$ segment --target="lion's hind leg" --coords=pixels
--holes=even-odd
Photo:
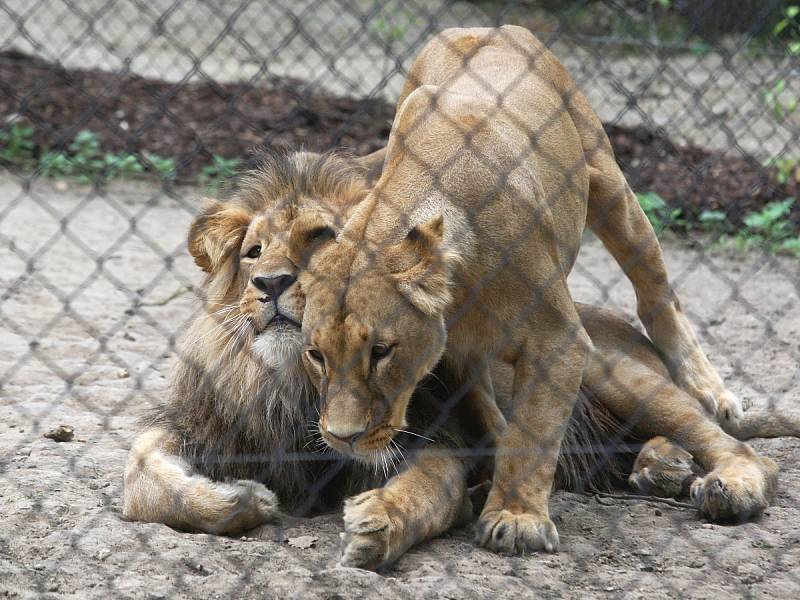
[[[163,523],[182,530],[228,535],[239,533],[275,519],[279,513],[277,500],[274,494],[259,482],[242,480],[225,482],[217,482],[193,472],[191,465],[177,454],[178,441],[167,431],[160,428],[151,428],[142,433],[135,441],[130,451],[124,477],[123,517],[133,520]]]
[[[707,416],[696,402],[661,373],[650,368],[639,359],[626,354],[600,350],[593,352],[584,375],[584,384],[601,399],[604,405],[639,436],[663,436],[687,451],[707,474],[694,480],[691,485],[691,498],[702,514],[714,520],[741,520],[758,514],[768,507],[776,488],[778,471],[777,465],[771,459],[759,456],[751,447],[729,435]]]
[[[699,470],[689,452],[662,436],[658,436],[648,441],[639,452],[628,480],[629,485],[634,489],[644,494],[667,498],[675,498],[688,494],[690,484],[698,477]]]

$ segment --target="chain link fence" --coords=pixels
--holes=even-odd
[[[0,593],[10,597],[345,597],[634,596],[793,596],[800,592],[798,426],[800,281],[799,13],[792,1],[480,2],[365,0],[315,2],[184,0],[0,0],[0,324]],[[706,445],[689,425],[701,410],[666,373],[680,365],[651,324],[671,314],[639,222],[620,221],[620,190],[589,220],[638,287],[637,294],[600,241],[586,236],[568,282],[584,322],[560,311],[551,339],[556,351],[539,351],[527,379],[520,370],[520,331],[550,307],[576,251],[562,238],[547,246],[561,257],[550,277],[522,265],[519,249],[561,227],[562,198],[585,195],[585,163],[570,163],[548,136],[580,97],[581,90],[597,113],[635,198],[662,242],[670,280],[711,361],[748,410],[734,434],[750,443],[782,468],[776,494],[762,516],[726,515],[736,483],[721,480],[715,516],[734,516],[731,526],[700,516],[687,485],[741,448],[705,420]],[[529,62],[510,83],[473,67],[474,49],[454,43],[443,49],[463,62],[444,91],[402,129],[391,126],[411,65],[432,37],[447,27],[519,24],[534,32],[567,68],[576,83],[559,90],[561,101],[534,122],[508,108],[544,57],[505,32],[491,38]],[[418,330],[419,345],[409,355],[403,337],[450,292],[435,298],[436,278],[404,293],[413,317],[384,288],[361,310],[353,308],[377,265],[397,279],[423,264],[433,275],[449,253],[434,251],[437,226],[429,205],[394,195],[380,155],[391,135],[396,154],[420,171],[412,186],[463,208],[463,222],[445,210],[445,246],[474,260],[490,260],[479,283],[452,285],[457,307],[445,315],[453,346],[471,327],[496,340],[489,352],[436,364],[444,340]],[[539,418],[557,405],[568,415],[576,397],[548,507],[562,544],[559,554],[530,552],[553,541],[479,521],[493,467],[506,474],[525,456],[502,506],[525,504],[526,481],[549,482],[548,452],[562,439],[558,416]],[[700,465],[680,452],[649,466],[674,488],[629,492],[627,479],[641,445],[658,432],[682,443]],[[468,127],[445,108],[448,85],[462,92],[465,81],[497,105]],[[544,174],[540,204],[527,215],[506,198],[532,163]],[[604,360],[585,371],[581,391],[568,359],[586,326]],[[530,139],[519,149],[486,143],[483,126],[498,119]],[[591,306],[642,316],[661,352]],[[357,349],[325,327],[348,311],[359,324]],[[392,227],[359,230],[357,204],[366,197]],[[524,305],[503,307],[479,294],[514,297],[494,280],[519,284],[531,297]],[[494,437],[492,398],[522,438]],[[589,164],[604,154],[604,137],[596,130],[581,146]],[[452,193],[469,178],[482,193],[471,209]],[[287,150],[346,151],[346,155],[287,159]],[[491,237],[511,205],[517,209],[502,243]],[[381,486],[393,475],[383,492],[348,503],[342,525],[342,499]],[[455,151],[426,152],[441,139],[456,139]],[[396,401],[413,393],[406,423]],[[473,255],[468,237],[494,240]],[[476,527],[484,545],[514,553],[492,553],[473,543]],[[360,443],[367,464],[332,449],[354,453]],[[553,402],[528,407],[538,393]],[[336,358],[330,336],[348,355]],[[621,410],[630,396],[638,407]]]

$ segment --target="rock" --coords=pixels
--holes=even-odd
[[[737,567],[736,572],[739,577],[741,582],[745,584],[751,584],[763,581],[764,577],[764,572],[758,565],[751,563],[745,563]]]
[[[71,426],[62,424],[46,433],[42,435],[57,442],[69,442],[73,440],[74,436],[74,428]]]
[[[306,549],[310,548],[314,546],[318,540],[316,537],[308,535],[302,535],[304,536],[291,537],[287,539],[287,543],[292,547],[300,549]]]

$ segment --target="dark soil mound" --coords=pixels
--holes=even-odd
[[[359,99],[305,91],[303,81],[273,78],[257,85],[247,83],[223,84],[207,81],[179,84],[96,70],[67,70],[14,50],[0,52],[0,119],[7,121],[15,115],[35,125],[36,152],[65,149],[79,130],[88,129],[97,135],[105,151],[139,153],[145,150],[166,157],[176,157],[178,180],[196,180],[196,175],[215,155],[246,158],[253,147],[261,145],[319,150],[343,147],[360,155],[377,149],[386,143],[394,108],[380,99]],[[772,201],[798,195],[798,182],[778,183],[775,170],[766,168],[750,157],[733,157],[692,146],[678,147],[664,136],[641,128],[633,129],[610,125],[607,129],[618,158],[634,190],[658,192],[671,206],[682,208],[688,221],[694,221],[703,209],[724,209],[733,224],[739,224],[743,215]],[[794,207],[793,219],[800,224],[800,206]]]

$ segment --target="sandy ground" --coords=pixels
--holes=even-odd
[[[0,176],[0,571],[0,596],[99,598],[235,597],[342,598],[638,597],[647,598],[800,597],[800,439],[757,441],[756,447],[782,464],[781,487],[774,504],[759,521],[738,526],[703,524],[692,510],[636,500],[610,500],[557,492],[551,504],[564,546],[560,554],[506,558],[472,546],[470,531],[464,528],[412,550],[391,569],[381,574],[336,567],[340,521],[337,514],[266,527],[238,540],[180,533],[161,525],[123,522],[120,517],[121,475],[137,413],[163,399],[175,339],[194,310],[193,293],[184,291],[200,276],[183,249],[184,235],[200,193],[192,189],[169,195],[141,184],[116,184],[100,196],[89,189],[34,181],[27,188],[14,176]],[[666,242],[665,250],[678,290],[712,357],[736,392],[759,407],[794,412],[800,386],[800,265],[796,261],[704,250],[709,244]],[[588,240],[572,279],[577,297],[632,310],[630,287],[596,241]],[[76,441],[58,444],[42,435],[61,422],[75,427]],[[312,548],[295,548],[288,541],[304,534],[315,538]]]

